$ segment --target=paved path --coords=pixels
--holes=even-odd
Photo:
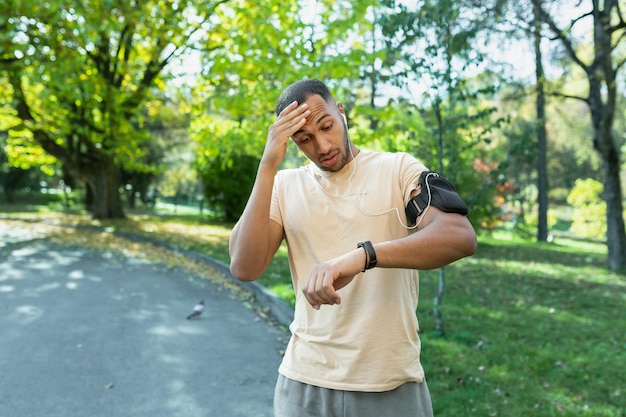
[[[77,247],[61,247],[29,235],[28,231],[11,229],[10,222],[0,222],[0,417],[144,417],[209,417],[258,417],[271,416],[273,389],[286,336],[284,331],[259,318],[255,312],[226,290],[220,290],[208,280],[108,252],[101,253]],[[205,299],[206,308],[201,320],[185,320],[186,316],[199,299]]]

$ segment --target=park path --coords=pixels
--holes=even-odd
[[[273,389],[286,337],[285,330],[263,319],[245,302],[207,279],[116,253],[96,251],[74,246],[59,246],[9,221],[0,221],[0,417],[132,417],[210,417],[271,417]],[[206,308],[200,320],[185,320],[186,316],[200,298],[205,300]]]

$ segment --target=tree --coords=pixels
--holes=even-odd
[[[20,122],[11,128],[16,137],[31,135],[35,143],[61,162],[74,178],[86,184],[93,199],[92,215],[96,218],[124,217],[120,194],[122,186],[120,170],[136,171],[144,153],[144,144],[150,141],[138,117],[154,89],[162,88],[162,70],[187,48],[200,30],[209,32],[210,18],[217,7],[226,0],[202,1],[80,1],[46,1],[10,1],[1,25],[3,32],[0,41],[0,63],[12,89],[13,104]]]
[[[626,20],[621,9],[624,5],[617,0],[609,0],[602,2],[598,0],[592,0],[590,9],[584,10],[583,6],[579,7],[580,13],[567,24],[559,24],[554,15],[541,0],[532,0],[541,19],[575,65],[586,75],[588,83],[588,91],[586,96],[578,96],[561,91],[553,93],[561,96],[581,100],[589,106],[593,131],[593,146],[602,159],[603,183],[603,197],[606,203],[608,262],[609,268],[614,271],[626,269],[626,233],[623,216],[622,189],[620,174],[621,167],[620,144],[616,140],[613,128],[615,117],[617,93],[617,74],[626,62],[626,55],[618,55],[623,47],[626,36]],[[590,20],[593,48],[588,59],[585,55],[588,50],[579,46],[576,34],[577,25]]]

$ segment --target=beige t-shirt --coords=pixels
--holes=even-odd
[[[358,274],[350,284],[339,291],[343,303],[333,306],[323,305],[320,310],[313,310],[300,291],[313,265],[341,255],[357,247],[358,243],[369,239],[374,243],[399,238],[408,234],[404,209],[412,191],[416,189],[419,175],[426,167],[408,154],[377,152],[363,150],[338,173],[329,173],[321,170],[312,163],[298,169],[281,170],[275,180],[270,218],[284,227],[296,300],[294,320],[290,326],[292,335],[279,370],[283,376],[308,384],[338,390],[377,392],[391,390],[408,381],[422,381],[424,374],[420,361],[420,344],[416,314],[419,289],[418,272],[414,270],[377,268]]]

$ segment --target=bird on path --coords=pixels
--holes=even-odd
[[[195,318],[199,318],[203,312],[204,308],[204,300],[200,300],[194,307],[192,312],[187,316],[187,320],[190,320]]]

